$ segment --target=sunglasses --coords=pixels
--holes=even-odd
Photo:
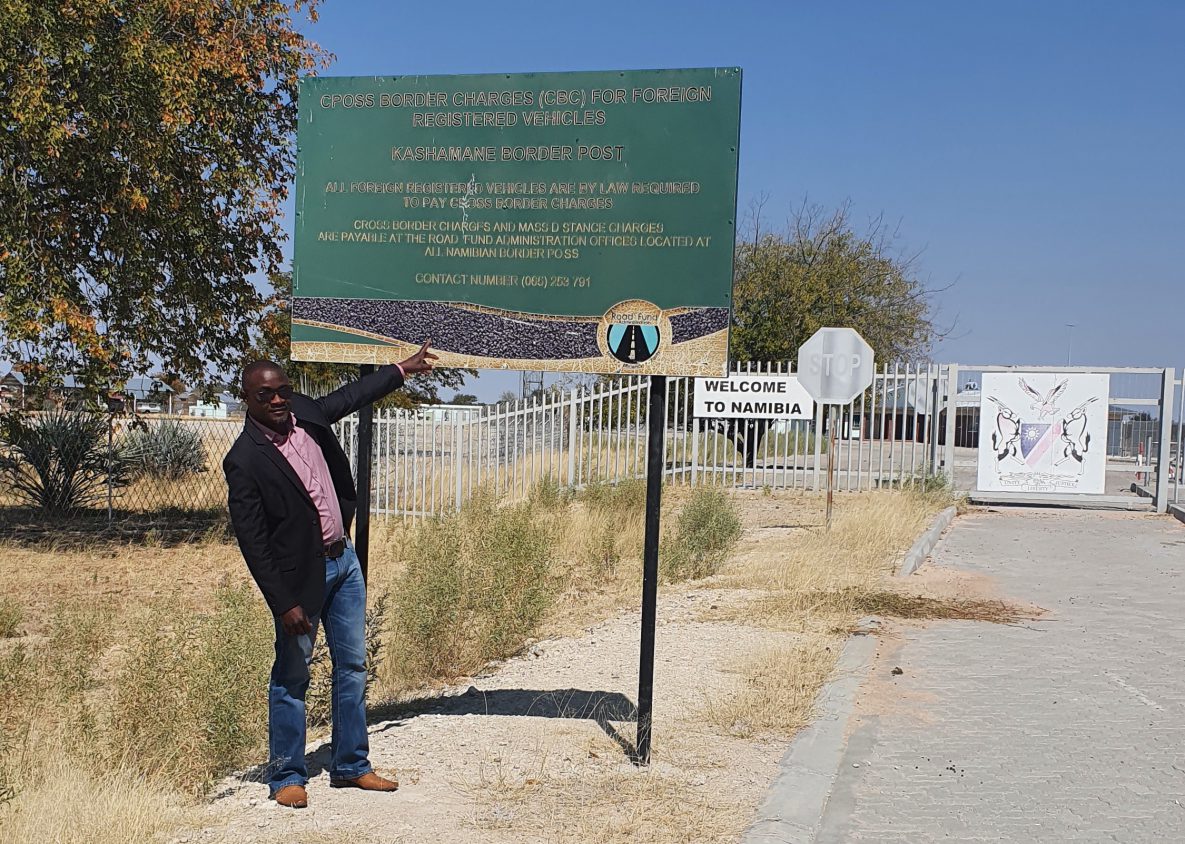
[[[278,388],[262,388],[255,392],[254,396],[260,403],[269,404],[277,395],[285,400],[290,400],[294,393],[294,391],[291,385],[284,385]]]

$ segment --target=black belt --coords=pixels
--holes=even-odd
[[[335,559],[343,555],[346,548],[346,542],[345,538],[341,538],[331,543],[324,545],[324,556],[328,559]]]

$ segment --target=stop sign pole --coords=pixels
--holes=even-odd
[[[853,328],[821,328],[799,348],[797,372],[799,382],[819,405],[832,405],[838,412],[832,414],[828,453],[826,513],[826,526],[830,529],[832,518],[835,477],[835,453],[837,446],[837,420],[843,405],[849,404],[872,384],[875,374],[872,348]]]
[[[828,453],[826,502],[826,530],[830,530],[832,522],[834,486],[835,478],[835,453],[837,446],[836,424],[833,419],[830,429],[830,437]]]

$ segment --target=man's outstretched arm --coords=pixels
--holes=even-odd
[[[430,341],[426,341],[416,354],[395,365],[382,366],[374,373],[348,384],[317,400],[330,424],[334,423],[394,391],[404,384],[405,378],[429,371],[433,368],[432,361],[438,357],[430,352]]]

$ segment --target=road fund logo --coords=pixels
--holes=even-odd
[[[619,360],[628,363],[639,363],[648,360],[657,350],[659,343],[659,332],[657,326],[611,324],[608,329],[608,344],[611,354]]]
[[[669,335],[669,322],[663,318],[662,310],[652,303],[641,300],[630,300],[616,304],[606,313],[602,321],[599,339],[602,351],[624,364],[641,364],[653,358],[661,349],[665,336]]]

